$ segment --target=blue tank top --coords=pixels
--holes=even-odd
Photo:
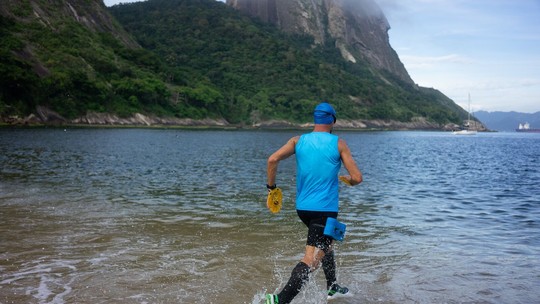
[[[297,174],[296,210],[309,211],[321,211],[338,212],[339,203],[338,188],[338,176],[341,166],[341,160],[338,148],[338,136],[325,132],[313,132],[301,136],[295,147]]]

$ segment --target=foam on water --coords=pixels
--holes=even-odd
[[[72,292],[72,286],[76,277],[77,269],[75,261],[59,260],[51,261],[38,261],[19,270],[8,275],[2,275],[2,279],[0,282],[4,289],[8,287],[16,292],[15,293],[28,295],[37,300],[37,303],[42,303],[61,304],[66,303],[64,298]]]

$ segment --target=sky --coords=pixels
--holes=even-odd
[[[531,113],[540,111],[540,0],[375,0],[384,12],[391,27],[389,34],[391,46],[397,53],[414,82],[421,86],[437,89],[468,111],[469,107],[468,97],[470,93],[470,108],[472,112],[483,110],[492,112],[497,111],[513,111]],[[105,4],[109,6],[122,2],[133,2],[138,0],[104,0]]]

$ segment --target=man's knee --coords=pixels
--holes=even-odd
[[[306,251],[304,257],[303,256],[302,262],[309,266],[312,271],[320,267],[321,262],[324,256],[325,256],[325,252],[323,250],[313,246],[306,246]]]

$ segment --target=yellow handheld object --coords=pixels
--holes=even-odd
[[[340,180],[346,184],[346,185],[351,186],[352,186],[348,179],[344,176],[339,176],[339,180]]]
[[[267,199],[267,206],[269,210],[273,213],[277,213],[281,210],[282,204],[282,192],[280,188],[276,188],[269,191]]]

